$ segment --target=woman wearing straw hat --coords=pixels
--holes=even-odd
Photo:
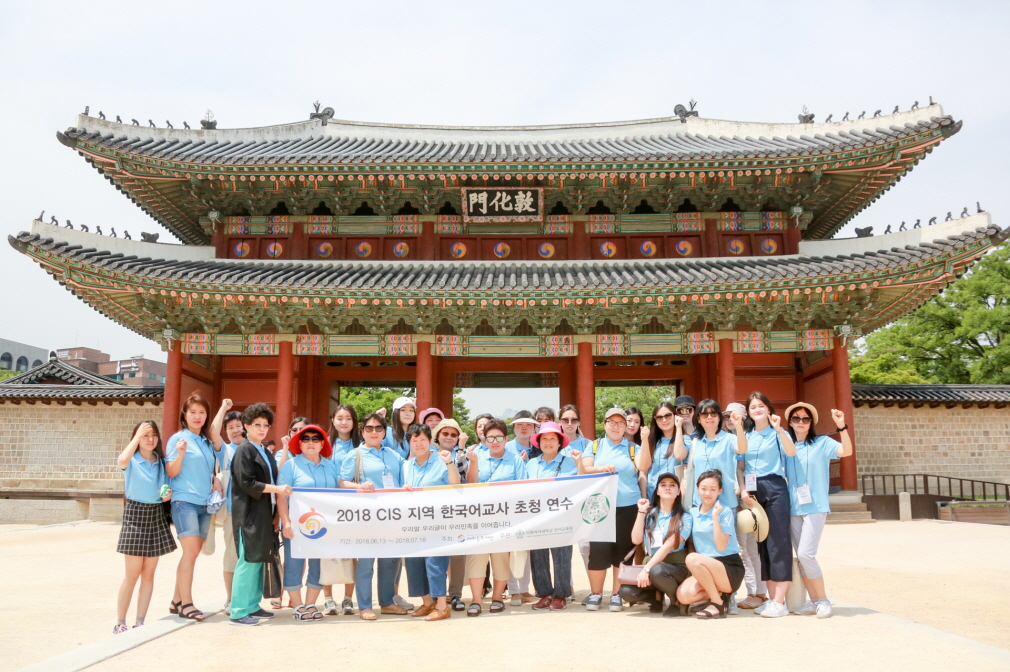
[[[831,604],[826,595],[822,571],[816,559],[816,553],[830,507],[828,498],[831,460],[852,454],[852,445],[843,411],[832,409],[831,418],[841,437],[841,443],[823,435],[818,435],[815,428],[818,421],[818,411],[810,404],[801,402],[792,405],[785,412],[790,434],[796,444],[796,454],[787,461],[791,510],[791,541],[799,561],[802,578],[810,598],[796,613],[803,615],[815,615],[819,618],[829,618],[832,614]]]
[[[656,489],[650,501],[643,499],[637,503],[638,514],[632,534],[632,541],[637,544],[644,544],[646,555],[650,558],[639,574],[637,585],[623,585],[620,590],[621,597],[632,605],[642,601],[650,603],[650,611],[657,613],[662,611],[664,594],[670,598],[671,604],[663,616],[680,616],[681,612],[676,596],[677,588],[691,575],[686,566],[686,542],[692,531],[692,517],[683,507],[679,479],[672,472],[665,472],[658,476]],[[668,547],[669,552],[662,551]]]
[[[567,598],[571,596],[572,587],[571,572],[572,546],[532,550],[529,554],[535,591],[539,600],[531,607],[535,610],[561,610],[567,606]],[[581,451],[569,449],[569,440],[560,426],[550,420],[541,425],[539,432],[531,436],[531,444],[542,452],[540,456],[529,460],[527,464],[529,479],[548,479],[585,474],[585,469],[581,461]],[[552,582],[550,567],[551,556],[554,563],[554,577]]]
[[[329,459],[332,455],[332,446],[325,432],[321,427],[309,424],[296,432],[288,441],[287,447],[292,456],[280,468],[278,483],[296,488],[336,488],[339,478],[338,467]],[[289,595],[293,619],[299,621],[310,621],[323,619],[323,614],[315,607],[315,602],[322,588],[320,582],[320,562],[319,558],[306,560],[293,558],[291,554],[291,541],[294,535],[289,513],[288,498],[284,494],[277,497],[277,507],[281,523],[284,549],[283,588]],[[304,602],[302,598],[302,581],[306,563],[309,563]]]
[[[506,444],[506,451],[514,452],[525,460],[539,457],[540,451],[531,441],[531,437],[536,430],[537,424],[535,419],[529,411],[521,410],[513,416],[512,424],[514,439]],[[525,603],[537,602],[537,598],[529,592],[531,576],[531,568],[530,561],[527,554],[521,575],[510,574],[507,585],[512,606],[520,606]]]
[[[404,464],[403,482],[406,489],[433,487],[460,484],[459,474],[452,462],[452,449],[432,449],[430,428],[424,424],[415,424],[409,428],[406,435],[411,449],[411,458]],[[448,556],[405,558],[410,597],[421,597],[423,604],[411,615],[429,621],[445,620],[452,615],[447,602],[447,575],[450,560]],[[439,427],[447,423],[456,424],[451,420],[443,420]]]

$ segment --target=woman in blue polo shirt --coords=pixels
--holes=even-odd
[[[643,499],[638,502],[636,523],[632,533],[632,541],[637,544],[644,544],[645,554],[650,558],[639,574],[637,585],[623,585],[620,590],[621,597],[632,605],[642,601],[650,603],[650,612],[657,613],[662,611],[664,594],[670,598],[671,604],[663,616],[680,616],[681,612],[676,596],[677,588],[691,575],[686,566],[686,543],[692,532],[692,517],[683,507],[679,479],[671,471],[659,475],[656,489],[650,501]]]
[[[225,613],[230,614],[231,591],[237,560],[237,549],[231,521],[233,484],[231,478],[231,463],[238,446],[246,441],[242,420],[242,414],[237,411],[228,411],[226,415],[219,413],[212,422],[210,432],[212,437],[216,433],[222,437],[223,447],[217,454],[218,464],[218,477],[224,488],[225,498],[224,505],[214,516],[215,525],[222,527],[224,542],[223,575],[226,591]],[[228,410],[232,407],[231,401],[226,399],[222,403],[222,409]]]
[[[484,426],[486,450],[474,445],[468,448],[467,457],[469,461],[467,482],[478,483],[524,480],[528,479],[526,463],[518,454],[505,450],[507,427],[501,420],[492,418]],[[504,610],[503,593],[510,575],[509,552],[483,553],[466,556],[465,576],[471,588],[472,602],[467,608],[467,615],[473,617],[480,616],[484,581],[489,560],[492,573],[492,599],[489,612],[498,614]]]
[[[183,552],[178,565],[176,585],[169,612],[191,620],[203,620],[205,615],[193,606],[192,587],[195,563],[208,533],[212,514],[207,511],[207,502],[213,490],[223,494],[223,488],[214,474],[217,451],[224,446],[219,434],[209,434],[210,404],[194,392],[183,403],[180,420],[183,429],[172,436],[166,444],[166,469],[172,489],[171,517]],[[220,414],[222,418],[226,410],[223,405]]]
[[[586,473],[618,473],[618,490],[615,517],[615,542],[590,542],[589,574],[590,584],[590,594],[585,604],[588,610],[598,610],[602,602],[602,591],[606,578],[607,569],[612,568],[612,592],[609,604],[610,611],[621,611],[624,607],[619,593],[618,568],[625,557],[634,547],[631,536],[637,514],[637,503],[645,495],[645,483],[635,466],[635,453],[638,446],[629,443],[625,435],[627,420],[624,410],[616,407],[607,411],[604,424],[605,437],[593,442],[582,458]]]
[[[770,400],[759,391],[748,396],[747,405],[748,417],[744,419],[732,417],[737,434],[737,453],[744,455],[744,474],[745,484],[740,496],[748,503],[752,496],[765,510],[769,523],[769,532],[766,539],[757,545],[761,561],[761,579],[767,582],[770,599],[754,611],[765,617],[772,618],[785,616],[789,613],[785,603],[787,589],[792,577],[792,549],[790,537],[790,501],[785,469],[786,459],[797,454],[791,435],[781,425],[781,418],[775,414]]]
[[[331,416],[331,427],[329,437],[332,448],[332,454],[329,459],[333,462],[339,472],[346,454],[362,443],[357,415],[353,407],[347,404],[340,404],[334,410]],[[333,586],[324,586],[324,592],[325,598],[323,610],[326,615],[354,615],[354,610],[352,598],[354,591],[354,583],[344,584],[344,595],[341,605],[338,607],[332,595]]]
[[[384,445],[383,441],[388,429],[383,417],[377,413],[371,413],[362,420],[363,445],[347,453],[341,466],[339,487],[369,492],[379,489],[394,489],[403,487],[402,472],[403,460],[398,452]],[[394,585],[398,569],[401,565],[401,558],[378,558],[378,595],[381,614],[403,615],[409,612],[394,602],[395,589]],[[358,558],[356,569],[356,587],[360,619],[373,622],[377,617],[372,607],[372,583],[376,562],[376,558]]]
[[[692,526],[691,534],[695,551],[686,557],[686,565],[691,574],[677,589],[677,599],[683,605],[705,600],[696,613],[697,618],[708,619],[725,618],[730,598],[740,588],[745,572],[736,537],[736,515],[734,509],[723,507],[719,496],[725,477],[717,470],[710,470],[701,474],[697,482],[697,491],[702,502],[691,510]],[[663,549],[671,544],[668,540]]]
[[[674,454],[674,444],[678,425],[675,425],[676,407],[669,401],[662,401],[653,410],[651,425],[647,431],[642,431],[644,445],[636,457],[636,466],[640,473],[647,473],[647,484],[646,499],[651,501],[657,485],[659,475],[665,473],[677,474],[676,469],[682,463]]]
[[[674,452],[677,457],[685,463],[691,460],[694,469],[693,473],[698,474],[717,469],[723,476],[722,490],[720,496],[722,507],[734,509],[738,504],[736,493],[737,453],[737,438],[722,429],[723,422],[722,410],[717,402],[711,399],[704,399],[697,405],[696,428],[694,435],[686,435],[683,430],[687,422],[684,416],[678,415],[676,419],[677,435]],[[691,506],[698,506],[702,502],[696,489],[692,497]]]
[[[815,556],[830,508],[829,500],[830,460],[846,457],[852,453],[852,445],[843,411],[832,409],[831,418],[842,439],[841,443],[816,432],[818,413],[812,405],[801,402],[789,407],[785,412],[790,434],[796,444],[796,455],[787,459],[791,511],[791,541],[799,561],[802,578],[810,598],[796,613],[826,618],[832,615],[831,603],[826,596],[823,574]]]
[[[337,488],[339,475],[336,465],[331,461],[332,447],[323,429],[311,424],[299,430],[289,439],[288,448],[292,456],[279,470],[278,485],[288,485],[294,488]],[[283,588],[289,595],[293,619],[300,621],[320,620],[324,616],[314,605],[322,587],[319,582],[320,572],[320,559],[309,559],[305,596],[303,602],[301,591],[306,559],[294,559],[291,554],[291,543],[294,533],[289,514],[288,498],[282,495],[277,497],[277,507],[281,523],[284,547]]]
[[[568,446],[568,450],[577,450],[583,453],[586,451],[586,447],[591,443],[581,434],[581,417],[578,408],[574,405],[570,404],[562,407],[559,411],[559,423],[569,441]]]
[[[404,465],[403,481],[405,489],[458,485],[461,481],[459,473],[454,464],[452,450],[444,447],[436,451],[431,448],[431,429],[425,424],[414,424],[408,430],[406,436],[411,448],[411,457]],[[449,556],[405,558],[410,597],[422,597],[423,604],[411,615],[428,621],[448,619],[452,615],[447,602],[447,575],[450,561]],[[456,424],[450,419],[441,422]],[[438,424],[439,429],[448,425]]]
[[[383,445],[392,449],[404,460],[409,457],[409,445],[406,439],[406,431],[415,423],[416,415],[416,406],[413,400],[407,397],[398,397],[392,405],[392,414],[386,434],[383,440]]]
[[[124,473],[125,485],[125,504],[117,551],[125,555],[126,574],[119,591],[117,609],[117,622],[112,634],[120,634],[127,630],[126,617],[138,577],[141,582],[134,628],[143,626],[152,594],[154,576],[159,556],[175,551],[176,545],[171,534],[163,503],[170,499],[171,489],[164,495],[160,492],[168,483],[158,425],[153,421],[143,421],[135,427],[131,440],[118,457],[117,464]]]
[[[531,550],[529,556],[534,587],[538,601],[531,606],[535,610],[549,610],[554,611],[564,609],[572,592],[571,564],[572,556],[572,545],[551,548]],[[530,458],[527,464],[528,477],[532,480],[573,476],[585,473],[581,451],[570,449],[569,440],[560,426],[550,420],[542,424],[538,433],[531,436],[531,444],[541,452],[538,457]],[[554,575],[552,582],[550,558],[553,557]]]

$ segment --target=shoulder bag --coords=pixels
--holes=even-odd
[[[683,480],[681,484],[682,498],[682,505],[686,511],[690,511],[693,506],[693,498],[695,487],[695,463],[696,445],[697,439],[692,439],[687,466],[684,470]]]
[[[644,570],[645,564],[627,564],[633,557],[640,545],[635,545],[620,564],[618,570],[618,582],[624,585],[638,585],[638,576]]]
[[[280,599],[283,593],[283,589],[280,570],[279,549],[279,544],[276,534],[272,534],[272,548],[269,559],[264,563],[263,584],[262,594],[264,599]]]

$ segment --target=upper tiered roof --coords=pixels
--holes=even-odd
[[[675,210],[687,198],[699,209],[717,211],[729,199],[744,211],[759,211],[770,201],[783,210],[798,205],[815,214],[806,238],[827,238],[902,176],[939,142],[962,127],[937,104],[920,109],[874,118],[831,123],[777,124],[733,122],[693,117],[569,125],[506,127],[462,127],[383,124],[319,119],[277,126],[243,129],[166,129],[135,126],[82,116],[58,138],[85,156],[113,182],[185,243],[205,243],[209,238],[199,219],[214,209],[227,216],[242,210],[249,215],[265,215],[281,200],[290,214],[305,214],[322,202],[334,214],[346,214],[363,200],[388,215],[408,201],[428,214],[445,203],[459,204],[459,187],[479,184],[544,187],[546,203],[560,202],[575,215],[600,201],[619,213],[647,199],[659,211]]]

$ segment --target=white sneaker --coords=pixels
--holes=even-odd
[[[394,604],[406,610],[410,611],[415,609],[415,605],[409,602],[400,595],[395,595],[393,599]]]
[[[815,601],[807,600],[800,608],[793,612],[794,613],[800,615],[814,615],[816,612],[816,605]]]
[[[740,609],[737,604],[736,600],[735,595],[731,595],[729,601],[727,608],[727,613],[730,615],[737,615],[740,613]]]
[[[766,600],[752,611],[756,614],[760,615],[768,606],[773,600]]]
[[[323,610],[324,614],[329,615],[338,615],[338,609],[334,598],[332,596],[325,598]]]
[[[610,598],[609,605],[609,610],[612,612],[619,612],[623,610],[623,601],[620,595],[612,594]]]
[[[831,603],[827,598],[816,601],[816,617],[822,619],[830,618],[833,612]]]
[[[231,615],[230,603],[226,602],[223,609],[224,613],[229,616]]]
[[[519,593],[511,595],[509,603],[512,606],[522,606],[523,603],[522,598]]]
[[[787,616],[789,615],[789,611],[786,606],[775,601],[770,601],[761,612],[760,616],[767,618],[775,618]]]

